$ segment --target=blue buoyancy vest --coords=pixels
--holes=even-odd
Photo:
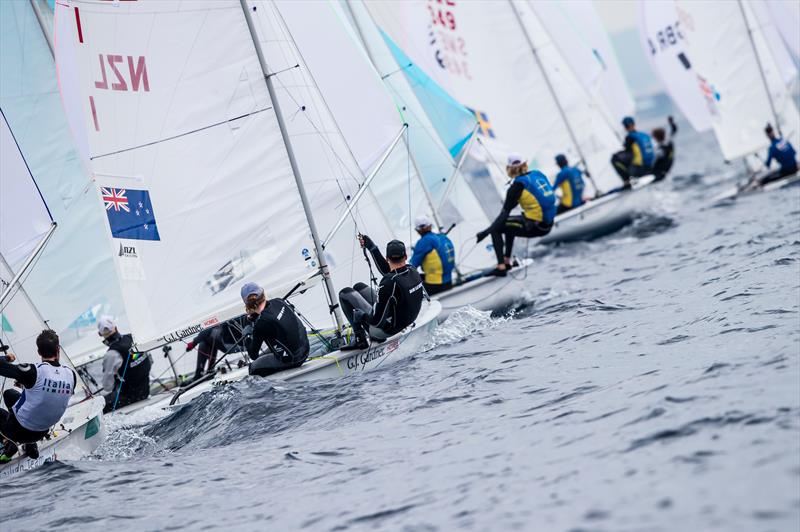
[[[555,217],[556,211],[556,198],[552,187],[549,181],[545,175],[537,170],[534,170],[513,179],[516,184],[518,182],[523,184],[524,188],[519,200],[519,204],[523,211],[525,217],[532,220],[547,223],[552,223]]]
[[[421,266],[425,274],[425,283],[438,285],[452,282],[452,272],[455,267],[455,249],[451,240],[444,234],[428,232],[416,243],[410,262],[415,268]]]
[[[637,131],[628,132],[628,137],[633,139],[633,157],[632,164],[636,166],[643,166],[649,168],[651,168],[654,162],[655,153],[650,135]]]

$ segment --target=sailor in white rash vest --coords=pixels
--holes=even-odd
[[[62,417],[75,390],[77,377],[72,369],[59,363],[60,348],[58,335],[53,330],[45,330],[36,338],[37,350],[43,362],[36,364],[10,364],[17,359],[12,353],[0,357],[0,376],[12,379],[23,387],[23,392],[10,388],[3,392],[3,402],[8,410],[0,409],[0,434],[4,442],[0,456],[0,463],[9,462],[18,449],[17,445],[22,444],[25,454],[30,458],[38,458],[37,442],[47,436],[50,430]]]

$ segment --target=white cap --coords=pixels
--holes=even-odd
[[[424,214],[419,216],[415,219],[415,228],[421,228],[430,226],[434,225],[431,219],[428,215]]]
[[[516,166],[526,162],[524,157],[518,153],[514,152],[509,154],[507,160],[507,166]]]
[[[112,333],[113,333],[116,328],[116,323],[112,316],[104,315],[99,318],[97,322],[98,333],[102,336],[107,336]]]

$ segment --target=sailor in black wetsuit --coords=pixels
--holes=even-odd
[[[362,247],[370,251],[376,266],[383,276],[379,283],[377,294],[368,286],[363,283],[357,283],[353,286],[342,289],[339,294],[339,299],[343,312],[352,326],[355,333],[355,341],[344,349],[361,349],[369,347],[369,338],[379,341],[383,341],[412,324],[419,314],[425,294],[421,278],[418,272],[407,264],[407,255],[405,245],[397,240],[393,240],[386,245],[386,259],[367,235],[360,235],[359,240]]]
[[[104,413],[147,399],[150,393],[150,372],[152,361],[149,354],[132,352],[133,340],[130,334],[121,335],[112,317],[102,315],[98,321],[98,334],[104,338],[103,343],[109,347],[103,358],[103,375],[102,382],[106,404],[104,409]]]
[[[306,329],[290,305],[280,298],[267,299],[263,288],[254,283],[246,283],[241,290],[241,295],[246,307],[246,313],[253,322],[252,337],[247,346],[248,356],[253,360],[249,369],[250,375],[265,376],[302,365],[309,355],[310,347]],[[261,345],[266,343],[271,353],[260,356]]]
[[[26,455],[34,459],[38,457],[37,442],[47,436],[50,430],[63,416],[77,383],[77,376],[71,368],[61,365],[59,361],[60,348],[58,335],[53,330],[45,330],[36,338],[37,350],[42,360],[40,364],[10,364],[17,359],[12,353],[0,357],[0,376],[12,379],[24,388],[22,392],[12,388],[6,389],[3,393],[3,402],[7,410],[0,409],[0,439],[4,440],[0,457],[0,463],[9,462],[18,449],[16,445],[21,444]]]
[[[490,226],[476,235],[477,242],[482,241],[487,235],[491,235],[492,241],[498,264],[491,274],[497,276],[506,276],[508,271],[512,266],[511,258],[515,236],[529,238],[547,235],[552,228],[556,212],[556,199],[552,186],[544,174],[536,170],[530,171],[527,163],[521,155],[512,152],[508,157],[506,170],[512,181],[507,193],[501,212]],[[509,214],[519,204],[523,214],[511,216]]]
[[[213,372],[219,351],[229,349],[243,340],[243,330],[247,325],[245,317],[239,317],[224,323],[203,330],[191,341],[186,346],[186,352],[192,351],[196,346],[198,350],[195,374],[192,381],[200,379],[205,372]]]
[[[668,136],[663,128],[657,128],[652,131],[652,137],[656,142],[656,152],[655,161],[653,165],[653,171],[656,182],[664,179],[672,166],[674,158],[674,151],[673,138],[677,131],[677,127],[672,116],[668,116],[668,120],[670,128],[670,132]]]

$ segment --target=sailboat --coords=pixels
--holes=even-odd
[[[786,83],[786,71],[792,66],[787,59],[788,55],[768,17],[764,5],[742,1],[719,3],[702,1],[694,2],[679,2],[675,4],[678,11],[687,22],[682,28],[698,81],[698,88],[706,98],[711,117],[711,123],[725,160],[758,158],[757,152],[767,149],[769,142],[763,132],[769,122],[777,132],[797,147],[800,140],[800,115]],[[731,198],[748,190],[738,187],[719,195],[713,202]],[[789,177],[768,185],[770,189],[793,182],[797,177]],[[776,58],[774,50],[782,50],[784,59]],[[756,12],[761,12],[763,17],[757,17]]]
[[[114,256],[129,325],[139,351],[146,352],[183,339],[243,314],[239,290],[246,281],[259,281],[270,297],[286,297],[331,350],[271,379],[297,380],[333,377],[369,370],[414,354],[429,338],[442,307],[435,301],[425,304],[414,325],[391,338],[364,351],[339,352],[335,345],[346,331],[335,288],[370,278],[354,236],[366,227],[390,235],[369,194],[352,154],[289,35],[266,2],[211,0],[192,6],[176,1],[105,3],[77,0],[56,4],[56,52],[61,94],[84,161],[102,195],[108,242],[124,251]],[[166,399],[180,405],[223,382],[247,376],[247,368],[242,366]],[[373,130],[386,147],[371,171],[377,174],[401,139],[406,126],[393,132]]]
[[[47,326],[46,321],[25,290],[24,283],[57,228],[31,174],[1,108],[0,109],[0,211],[0,344],[0,350],[13,352],[20,363],[40,363],[35,346],[36,336]],[[32,459],[19,453],[9,462],[0,466],[0,480],[57,459],[77,459],[93,452],[106,437],[101,417],[105,402],[103,398],[90,396],[82,380],[78,379],[75,393],[63,417],[52,430],[50,437],[39,443],[40,457]],[[72,366],[66,354],[62,353],[61,363]],[[12,385],[9,379],[3,378],[2,389]]]
[[[555,154],[564,152],[572,163],[580,163],[590,180],[588,190],[594,195],[619,188],[621,183],[609,162],[610,155],[619,149],[621,139],[615,129],[613,113],[598,91],[590,91],[577,77],[528,2],[515,1],[490,3],[478,2],[430,6],[424,2],[367,2],[367,7],[378,25],[417,65],[458,100],[473,110],[480,124],[477,148],[488,155],[488,167],[494,176],[498,192],[502,191],[507,180],[500,162],[510,150],[535,153],[528,164],[552,177],[556,175]],[[604,202],[591,201],[577,213],[567,213],[557,218],[555,226],[543,243],[600,236],[631,220],[637,210],[648,207],[650,178],[643,178],[633,190],[615,193]]]

